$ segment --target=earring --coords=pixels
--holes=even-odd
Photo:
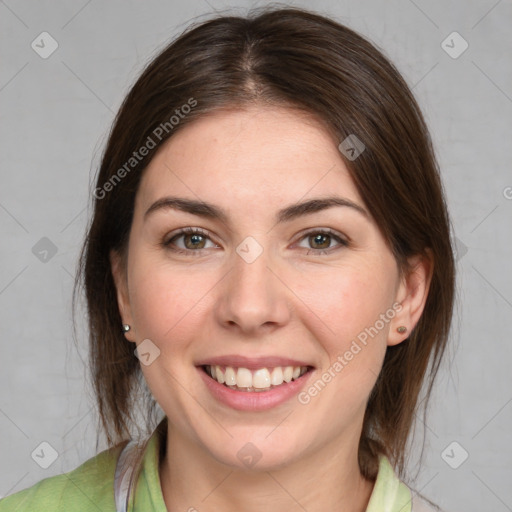
[[[407,333],[407,328],[404,326],[400,326],[397,328],[397,332],[401,334],[405,333],[406,331]]]
[[[126,324],[123,324],[123,331],[126,332],[130,331],[131,328],[130,325]]]

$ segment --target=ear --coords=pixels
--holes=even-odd
[[[121,255],[116,250],[110,250],[110,256],[111,269],[116,289],[118,306],[123,325],[124,324],[128,324],[131,328],[129,331],[124,333],[127,340],[135,342],[135,331],[129,298],[126,272],[125,265],[123,264]],[[122,324],[118,327],[122,330]]]
[[[397,313],[390,324],[390,328],[387,345],[391,346],[396,345],[407,339],[419,320],[423,312],[427,298],[431,281],[434,263],[431,251],[428,248],[425,255],[417,255],[408,259],[408,265],[398,287],[395,301],[400,304],[402,308],[397,308]],[[398,327],[406,327],[407,331],[403,333],[397,332]]]

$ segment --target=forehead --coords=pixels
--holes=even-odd
[[[194,120],[171,137],[156,155],[146,169],[139,188],[138,199],[139,207],[143,207],[167,194],[182,195],[189,198],[211,201],[234,208],[238,205],[248,207],[262,206],[262,201],[268,207],[292,203],[311,196],[338,193],[349,199],[362,203],[352,179],[344,163],[334,139],[318,120],[302,112],[286,108],[254,107],[242,110],[217,111]]]

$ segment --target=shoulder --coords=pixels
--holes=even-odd
[[[388,458],[380,455],[379,467],[373,491],[367,507],[366,512],[382,512],[384,503],[387,511],[392,512],[444,512],[435,505],[415,491],[399,479],[392,466]]]
[[[55,512],[64,511],[69,512],[87,510],[115,511],[113,484],[117,459],[123,446],[120,444],[93,457],[71,472],[47,478],[26,489],[0,500],[0,512],[45,511],[51,510]]]

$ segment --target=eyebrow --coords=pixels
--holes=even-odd
[[[225,210],[207,202],[177,197],[169,196],[156,200],[146,211],[144,215],[144,221],[152,214],[158,211],[173,209],[210,219],[219,220],[228,225],[228,216]],[[300,203],[292,204],[278,211],[276,217],[276,223],[288,222],[302,216],[308,215],[334,207],[347,207],[353,209],[369,219],[369,214],[363,207],[348,199],[336,196],[328,196],[330,197],[316,198]]]

